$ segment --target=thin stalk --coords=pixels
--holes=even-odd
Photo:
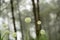
[[[19,19],[21,30],[22,36],[22,40],[24,40],[24,35],[23,28],[22,24],[23,25],[22,23],[21,16],[19,9],[19,0],[17,0],[17,6],[18,4],[17,8],[18,6],[19,15]]]
[[[14,0],[11,0],[10,2],[11,4],[11,8],[12,16],[14,28],[15,33],[17,31],[16,28],[15,21],[14,12],[13,1]],[[17,40],[17,37],[14,39]]]
[[[41,25],[38,25],[37,23],[40,19],[39,8],[39,0],[37,0],[37,8],[34,1],[35,0],[32,0],[33,10],[35,20],[35,24],[36,34],[36,39],[39,40],[40,39],[40,35]]]

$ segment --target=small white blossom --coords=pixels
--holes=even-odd
[[[37,21],[37,25],[38,23],[40,26],[41,22],[42,21]]]
[[[30,23],[31,22],[31,18],[30,17],[26,17],[25,20],[26,23]]]
[[[46,34],[45,30],[41,29],[40,34],[42,35]]]

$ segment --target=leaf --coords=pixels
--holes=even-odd
[[[1,30],[0,32],[0,40],[3,40],[3,38],[1,38]]]

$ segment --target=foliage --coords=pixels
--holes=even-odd
[[[40,34],[41,34],[40,39],[41,40],[48,40],[47,33],[46,34],[45,30],[41,29]]]
[[[9,35],[10,32],[7,30],[1,35],[1,40],[3,40],[6,35]]]
[[[14,38],[18,35],[15,33],[16,32],[12,33],[12,37],[14,37]]]
[[[47,36],[45,35],[41,35],[40,38],[40,40],[48,40]]]
[[[41,24],[42,28],[45,29],[46,31],[49,32],[49,34],[46,34],[44,30],[42,30],[42,32],[40,32],[41,34],[40,40],[48,40],[48,37],[46,35],[49,35],[49,37],[52,40],[54,39],[57,38],[57,39],[60,39],[60,37],[59,37],[59,32],[58,31],[60,26],[60,12],[59,12],[60,11],[60,7],[59,7],[60,5],[59,4],[60,4],[60,0],[58,0],[56,1],[56,0],[50,0],[49,2],[48,0],[40,0],[40,19],[41,19],[41,21],[38,20],[37,24]],[[26,34],[26,32],[27,30],[26,29],[30,30],[28,28],[28,26],[27,26],[29,22],[29,26],[31,29],[32,30],[32,27],[34,27],[34,16],[32,11],[32,5],[30,0],[13,0],[13,5],[14,5],[14,16],[15,16],[15,22],[17,23],[15,25],[18,25],[18,26],[16,27],[18,31],[19,30],[20,31],[20,28],[23,32],[22,32],[22,34],[24,38],[24,40],[26,35],[28,35],[28,34]],[[8,29],[8,27],[7,26],[9,25],[9,28],[12,28],[11,25],[12,24],[12,16],[11,16],[11,5],[9,1],[8,2],[4,2],[4,0],[2,0],[2,3],[1,3],[2,5],[0,5],[1,9],[0,9],[0,18],[2,16],[2,19],[4,19],[3,21],[5,21],[5,19],[8,19],[8,25],[5,24],[3,24],[3,28],[5,29],[6,28]],[[0,32],[0,40],[3,40],[3,39],[5,35],[9,35],[10,32],[8,30],[4,30],[4,31],[2,30],[5,33],[1,34],[1,32]],[[52,20],[50,14],[52,13],[54,17],[54,13],[56,15],[56,18]],[[16,33],[14,33],[12,34],[12,37],[16,37],[17,36]],[[19,13],[21,18],[22,18],[19,20]],[[19,25],[21,25],[22,24],[22,30]],[[20,20],[23,20],[20,22]],[[19,21],[21,24],[19,24]],[[33,40],[33,38],[30,39]],[[53,36],[52,34],[54,34]],[[1,39],[1,37],[3,38]],[[54,37],[53,39],[52,37]],[[59,1],[57,2],[57,1]],[[29,6],[31,6],[29,7]],[[26,24],[27,23],[27,25]],[[53,24],[51,25],[51,24]],[[58,35],[56,36],[56,35]],[[28,2],[29,1],[29,2]],[[48,2],[47,1],[48,1]],[[19,9],[19,10],[18,9]],[[26,22],[26,23],[25,23]],[[42,22],[42,23],[41,22]],[[18,28],[17,28],[18,27]],[[33,29],[34,30],[34,29]],[[35,31],[34,32],[35,32]],[[59,38],[58,37],[59,37]],[[51,38],[52,38],[52,39]]]

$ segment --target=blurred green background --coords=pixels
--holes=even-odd
[[[13,1],[13,9],[15,10],[10,9],[12,8],[11,3],[11,1],[10,3],[11,0],[5,0],[0,0],[0,40],[60,40],[60,0],[39,0],[39,10],[41,25],[40,25],[41,29],[40,32],[41,36],[40,34],[39,39],[35,39],[37,38],[36,33],[36,29],[38,29],[34,26],[36,25],[35,22],[36,19],[33,18],[35,17],[34,14],[33,9],[32,0],[13,0],[12,1]],[[36,5],[37,7],[37,0],[34,0]],[[12,13],[14,13],[14,19],[12,14]],[[15,23],[15,27],[14,28],[14,21]],[[16,31],[15,33],[15,28],[16,27]],[[38,16],[38,12],[36,15]],[[39,21],[38,24],[40,24],[40,23]]]

